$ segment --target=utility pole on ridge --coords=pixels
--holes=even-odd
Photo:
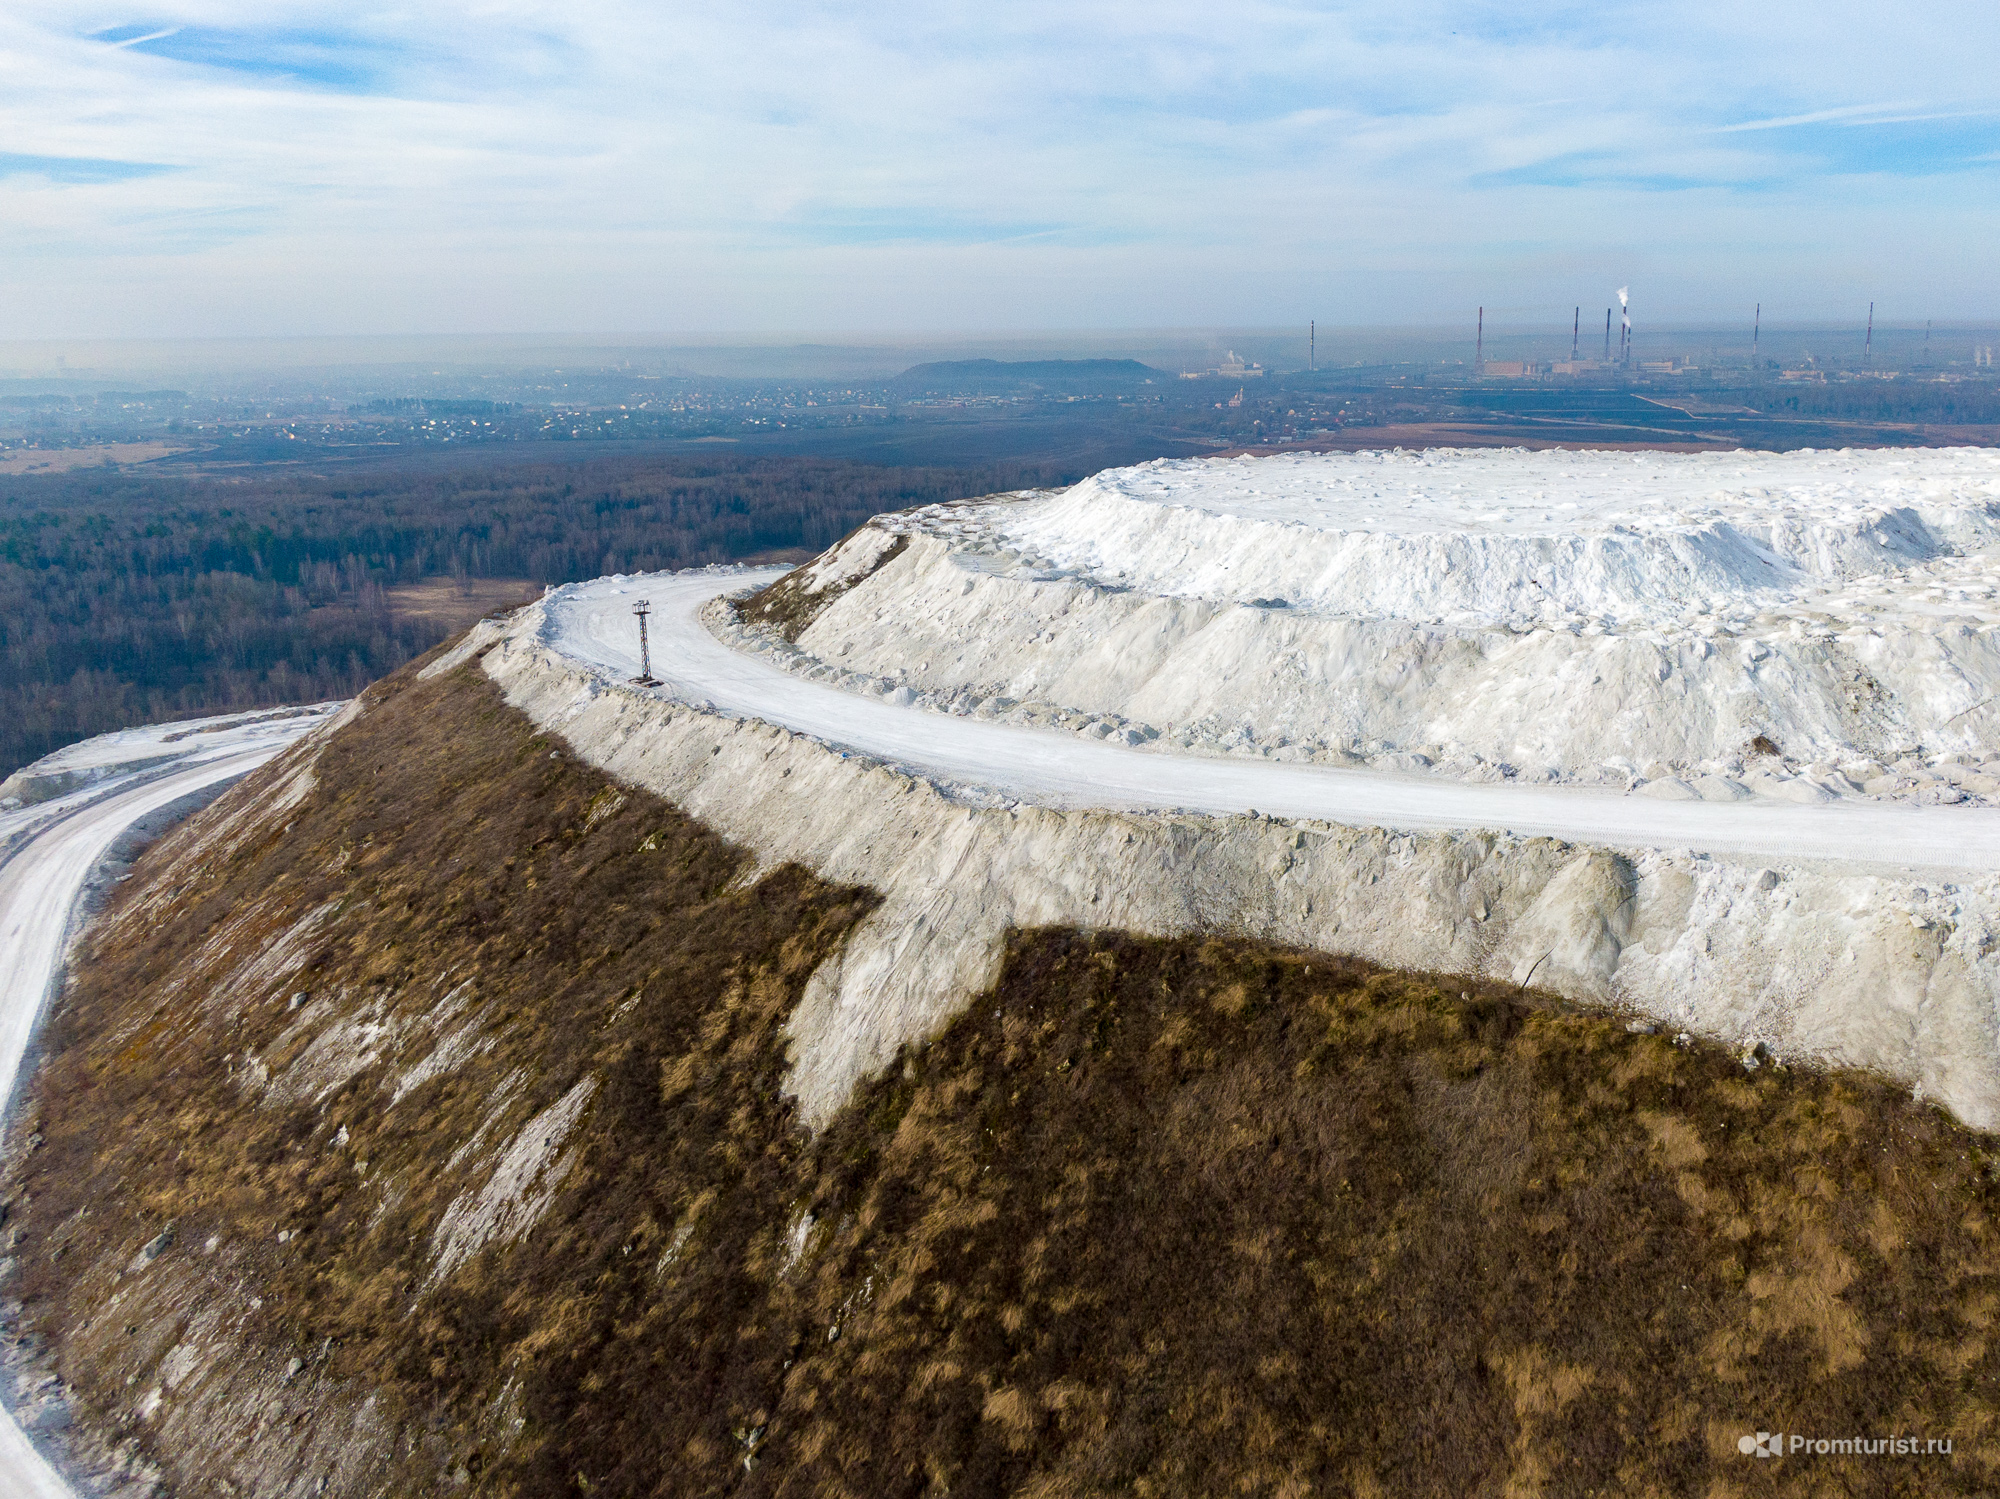
[[[651,674],[647,623],[650,610],[650,602],[642,600],[633,605],[633,612],[638,621],[641,650],[641,674],[631,680],[634,684],[644,686],[658,686],[660,682]]]

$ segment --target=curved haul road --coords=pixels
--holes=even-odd
[[[10,1102],[24,1055],[55,982],[86,881],[127,829],[177,802],[245,774],[272,758],[325,717],[317,713],[293,718],[236,721],[186,734],[184,724],[106,737],[50,758],[91,762],[90,748],[117,741],[111,753],[141,763],[129,768],[94,757],[107,773],[82,791],[22,809],[0,812],[0,846],[14,845],[0,867],[0,1102]],[[10,1413],[0,1409],[0,1499],[76,1499],[71,1489],[30,1443]],[[182,730],[181,752],[163,736],[170,730]]]
[[[1631,849],[1682,849],[1748,860],[1833,862],[1845,867],[1977,875],[2000,872],[2000,808],[1921,807],[1854,800],[1821,804],[1667,802],[1619,793],[1543,786],[1479,785],[1416,776],[1239,759],[1192,757],[1089,740],[1066,731],[1034,729],[900,706],[799,678],[755,655],[735,651],[711,635],[697,616],[709,598],[769,583],[784,569],[611,578],[565,587],[547,597],[543,643],[620,681],[638,672],[637,634],[630,606],[641,597],[652,601],[653,668],[666,695],[786,727],[944,781],[974,785],[1053,805],[1227,813],[1256,809],[1279,816],[1394,829],[1488,829]]]

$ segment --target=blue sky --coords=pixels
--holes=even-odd
[[[1103,0],[710,6],[409,0],[394,6],[159,0],[133,7],[12,0],[0,17],[0,317],[10,337],[417,333],[1008,329],[1455,322],[1481,302],[1498,322],[1541,320],[1631,283],[1640,314],[1662,321],[1732,320],[1760,300],[1770,320],[1844,318],[1872,298],[1884,322],[2000,316],[1993,241],[2000,201],[2000,9],[1948,0],[1915,10],[1827,3],[1343,4]]]

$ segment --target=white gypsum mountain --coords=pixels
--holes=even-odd
[[[1493,784],[1105,743],[1072,733],[923,710],[907,689],[848,692],[829,671],[787,672],[766,655],[733,649],[703,625],[728,610],[720,599],[778,581],[767,571],[604,579],[556,590],[512,619],[484,624],[429,670],[476,658],[517,707],[610,775],[657,792],[773,865],[791,861],[884,896],[836,960],[817,970],[791,1023],[795,1054],[788,1083],[810,1124],[832,1116],[855,1083],[943,1024],[995,979],[1009,928],[1066,925],[1166,935],[1221,929],[1430,972],[1464,972],[1627,1005],[1661,1022],[1809,1058],[1873,1067],[1909,1082],[1984,1128],[2000,1113],[2000,810],[1975,806],[1670,802],[1603,788]],[[903,538],[874,527],[759,596],[795,605],[867,575],[856,548],[893,565]],[[651,600],[656,686],[640,686],[632,604]]]
[[[801,631],[742,631],[735,640],[798,672],[955,711],[1068,728],[1161,748],[1418,771],[1455,778],[1604,784],[1670,798],[1819,800],[1860,795],[1952,801],[2000,796],[2000,648],[2000,453],[1964,450],[1697,454],[1445,450],[1158,462],[1102,473],[1063,492],[1008,496],[881,517],[813,568]]]

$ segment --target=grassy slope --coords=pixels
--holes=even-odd
[[[1170,942],[1056,931],[1019,935],[997,991],[863,1092],[820,1138],[803,1136],[780,1095],[785,1021],[805,976],[871,903],[789,867],[746,886],[747,857],[644,793],[614,788],[536,733],[471,669],[432,685],[400,677],[325,751],[312,797],[224,861],[202,862],[180,838],[156,848],[121,899],[168,880],[190,887],[172,917],[89,953],[62,1006],[32,1107],[45,1139],[12,1186],[29,1318],[58,1338],[66,1372],[106,1421],[129,1410],[190,1314],[149,1284],[264,1301],[237,1335],[251,1353],[301,1350],[329,1408],[369,1390],[393,1435],[354,1492],[442,1490],[462,1465],[471,1492],[784,1495],[1980,1493],[1992,1482],[2000,1254],[1989,1143],[1869,1078],[1760,1069],[1508,994],[1224,939]],[[568,1180],[539,1224],[425,1291],[433,1226],[521,1123],[585,1076],[601,1079]],[[242,1082],[251,1053],[279,1080],[335,1019],[412,1025],[470,977],[459,1063],[393,1102],[394,1081],[432,1042],[394,1042],[324,1096],[281,1101]],[[186,1493],[253,1471],[256,1437],[197,1376],[177,1393],[214,1439],[158,1445]],[[1743,1458],[1735,1439],[1753,1430],[1953,1436],[1954,1458]],[[289,972],[233,985],[211,939],[232,921],[254,946],[331,900],[340,911]],[[169,1218],[177,1246],[135,1282],[115,1276]],[[488,1146],[473,1160],[451,1156],[486,1120]],[[329,1008],[301,1033],[293,992]]]

